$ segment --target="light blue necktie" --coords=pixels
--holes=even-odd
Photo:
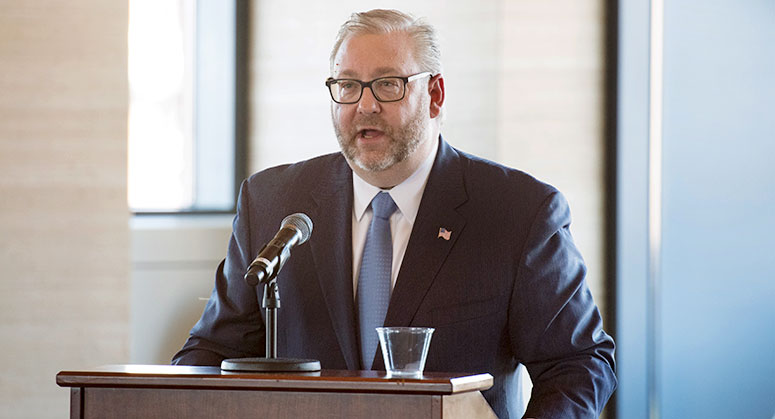
[[[383,326],[389,304],[391,287],[392,253],[392,242],[389,218],[397,208],[389,194],[385,192],[380,192],[373,198],[371,205],[373,212],[373,217],[366,237],[358,279],[357,290],[358,315],[360,330],[360,346],[362,366],[365,371],[371,369],[378,343],[378,336],[374,328]]]

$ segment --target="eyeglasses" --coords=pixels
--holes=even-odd
[[[395,102],[403,99],[406,92],[406,84],[415,80],[430,76],[432,72],[424,72],[406,77],[401,77],[395,76],[378,78],[368,82],[364,82],[356,79],[338,79],[328,78],[325,83],[334,102],[341,104],[352,104],[356,103],[361,99],[364,88],[369,87],[377,101],[382,102]]]

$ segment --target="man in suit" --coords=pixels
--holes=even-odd
[[[370,281],[388,281],[384,322],[387,326],[427,326],[435,328],[425,371],[492,373],[495,385],[483,394],[499,417],[520,417],[517,367],[524,363],[534,384],[526,415],[537,417],[597,417],[615,388],[613,341],[602,329],[602,320],[585,281],[585,265],[571,238],[569,207],[558,190],[516,170],[465,154],[449,145],[440,135],[445,90],[434,27],[397,11],[374,10],[355,14],[342,26],[331,56],[331,113],[341,152],[256,173],[243,183],[227,256],[217,269],[213,293],[202,316],[173,363],[193,365],[219,365],[223,358],[264,356],[265,326],[260,305],[263,289],[248,286],[242,276],[261,247],[275,235],[284,216],[303,211],[314,221],[314,232],[308,243],[297,247],[277,278],[283,304],[278,317],[278,353],[284,357],[319,359],[324,369],[384,369],[365,315],[377,303],[365,301]],[[369,260],[378,217],[389,220],[388,251],[380,259],[387,268],[380,275]],[[375,217],[377,195],[384,193],[393,212]]]

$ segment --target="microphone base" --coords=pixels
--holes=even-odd
[[[276,372],[313,372],[322,370],[318,360],[304,359],[276,358],[234,358],[222,360],[221,369],[228,371]]]

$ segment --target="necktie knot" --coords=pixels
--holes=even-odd
[[[373,199],[371,203],[372,209],[375,217],[378,217],[383,219],[387,219],[398,209],[395,203],[387,192],[379,192]]]

